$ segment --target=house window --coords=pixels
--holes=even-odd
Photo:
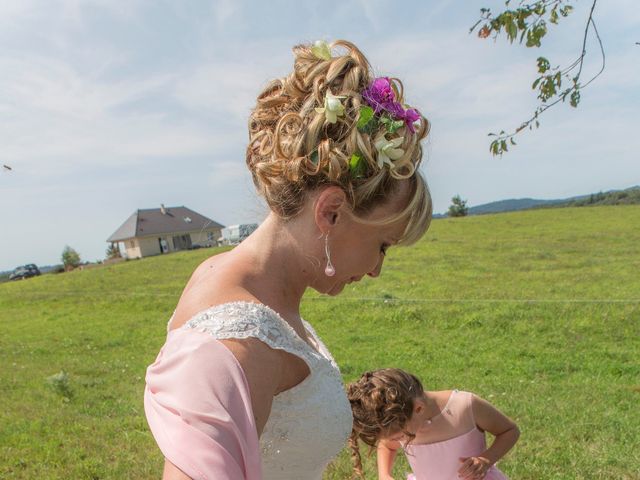
[[[190,248],[192,245],[191,238],[189,234],[183,235],[173,236],[172,239],[174,247],[174,250],[182,250]]]
[[[210,242],[214,241],[214,233],[212,232],[207,232],[207,240]]]

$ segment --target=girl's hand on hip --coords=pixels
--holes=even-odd
[[[489,460],[483,457],[461,457],[460,460],[462,465],[458,471],[458,477],[469,480],[482,480],[491,466],[491,464]]]

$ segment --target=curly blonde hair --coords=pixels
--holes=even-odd
[[[349,442],[352,453],[352,459],[354,467],[354,477],[364,478],[360,452],[358,444],[360,439],[372,449],[376,446],[381,436],[403,430],[413,414],[415,399],[423,395],[424,389],[419,379],[413,375],[400,369],[389,368],[373,371],[365,372],[358,381],[352,383],[347,386],[347,395],[350,402],[353,415],[353,423],[352,432]]]
[[[258,192],[265,198],[270,209],[284,219],[294,218],[301,210],[307,194],[321,186],[338,185],[345,193],[356,218],[362,219],[376,207],[387,201],[400,187],[402,181],[409,181],[407,204],[402,211],[380,223],[387,224],[403,219],[409,220],[401,243],[409,244],[418,240],[428,228],[432,214],[431,198],[425,181],[418,170],[422,157],[420,141],[427,137],[430,124],[421,114],[415,125],[415,133],[407,132],[406,126],[387,136],[389,140],[403,136],[402,148],[404,155],[393,161],[393,168],[378,165],[374,140],[379,132],[362,132],[357,127],[363,92],[373,80],[370,63],[355,45],[345,40],[337,40],[330,45],[333,50],[340,50],[341,54],[326,60],[313,55],[311,45],[298,45],[293,48],[295,58],[293,71],[286,77],[271,81],[258,96],[256,105],[249,118],[249,143],[246,154],[246,160]],[[327,91],[336,96],[344,96],[344,115],[339,117],[336,123],[327,122],[324,114],[316,112],[316,107],[322,107]],[[362,158],[363,164],[362,174],[355,177],[350,172],[349,161],[356,151]],[[397,102],[404,104],[403,84],[397,79],[391,79]]]

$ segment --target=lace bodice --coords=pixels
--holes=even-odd
[[[345,394],[339,370],[333,358],[310,325],[302,321],[314,346],[302,340],[291,326],[274,311],[265,305],[248,302],[233,302],[210,308],[194,316],[182,328],[208,333],[218,339],[243,338],[256,338],[275,349],[281,349],[299,357],[307,363],[311,374],[298,385],[274,397],[271,412],[260,439],[264,480],[282,480],[321,479],[325,467],[342,449],[352,428],[352,419],[350,406]]]

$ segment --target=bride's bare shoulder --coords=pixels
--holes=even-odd
[[[171,321],[170,329],[178,328],[198,313],[213,306],[234,301],[246,301],[259,302],[243,285],[245,274],[242,260],[237,258],[229,251],[210,257],[201,263],[194,271],[183,291]]]

